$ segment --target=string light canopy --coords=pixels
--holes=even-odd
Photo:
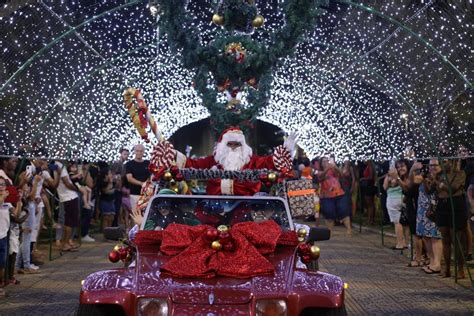
[[[439,147],[444,154],[455,155],[462,144],[473,151],[473,85],[472,22],[474,5],[468,0],[452,2],[440,1],[405,0],[403,5],[398,1],[360,1],[334,0],[329,2],[314,31],[298,46],[294,55],[283,60],[274,73],[269,105],[260,112],[258,118],[286,130],[300,132],[299,144],[310,157],[332,152],[338,160],[348,156],[352,159],[387,159],[401,156],[410,148],[420,157],[432,156]],[[51,158],[81,158],[94,161],[115,159],[119,147],[129,147],[141,141],[123,104],[122,93],[126,87],[139,87],[165,138],[180,128],[210,115],[192,85],[193,74],[181,67],[179,53],[171,53],[164,34],[158,29],[159,9],[146,1],[40,1],[23,5],[5,4],[0,12],[0,46],[2,62],[0,66],[0,147],[3,155],[15,154],[21,148],[44,147]],[[200,40],[204,46],[225,31],[211,21],[217,1],[188,1],[186,9],[194,22],[188,26],[199,30]],[[252,37],[264,41],[269,30],[281,27],[284,20],[281,8],[283,1],[257,1],[258,12],[266,19],[264,25],[253,32]],[[222,94],[219,100],[224,102],[226,97]],[[246,102],[245,92],[241,102]]]

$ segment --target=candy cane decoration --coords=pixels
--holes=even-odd
[[[155,136],[160,142],[163,140],[161,130],[160,132],[155,121],[149,110],[141,93],[139,89],[133,88],[127,88],[123,93],[125,105],[131,117],[132,121],[134,125],[137,129],[142,139],[147,142],[151,141],[148,139],[147,126],[149,124],[152,131]],[[136,102],[133,102],[135,98]]]

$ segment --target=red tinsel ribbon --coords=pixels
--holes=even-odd
[[[205,233],[211,227],[206,225],[190,226],[179,224],[171,224],[163,231],[158,232],[142,231],[136,234],[135,243],[139,245],[150,245],[161,241],[160,251],[164,254],[173,257],[161,267],[161,271],[175,277],[191,278],[195,277],[202,278],[211,278],[219,275],[240,278],[246,278],[254,276],[273,273],[275,268],[263,255],[273,253],[278,244],[293,246],[298,245],[296,232],[282,232],[280,226],[273,221],[266,221],[261,223],[249,222],[244,222],[233,225],[230,231],[235,250],[229,251],[220,250],[216,251],[211,248],[211,242],[206,238]]]

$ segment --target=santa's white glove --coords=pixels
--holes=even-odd
[[[295,148],[296,143],[299,135],[298,134],[297,132],[291,132],[285,141],[283,145],[290,153],[292,157],[293,156]]]

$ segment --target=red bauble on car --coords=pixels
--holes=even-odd
[[[175,165],[174,165],[170,167],[170,171],[174,176],[178,174],[179,170],[179,168]]]
[[[217,239],[219,237],[219,233],[217,229],[213,228],[211,228],[206,231],[206,237],[209,241],[213,241]]]
[[[310,255],[304,255],[302,256],[301,257],[301,261],[305,264],[310,263],[312,259]]]
[[[230,242],[231,238],[230,234],[227,232],[220,232],[219,235],[219,242],[224,245],[228,244]]]
[[[108,256],[109,260],[113,263],[115,263],[119,261],[120,259],[119,253],[116,251],[114,250],[110,252]]]
[[[126,248],[123,248],[119,249],[118,253],[121,260],[125,260],[128,254],[128,252]]]
[[[306,243],[302,243],[298,245],[298,250],[301,256],[302,255],[310,255],[310,250],[311,246]]]

